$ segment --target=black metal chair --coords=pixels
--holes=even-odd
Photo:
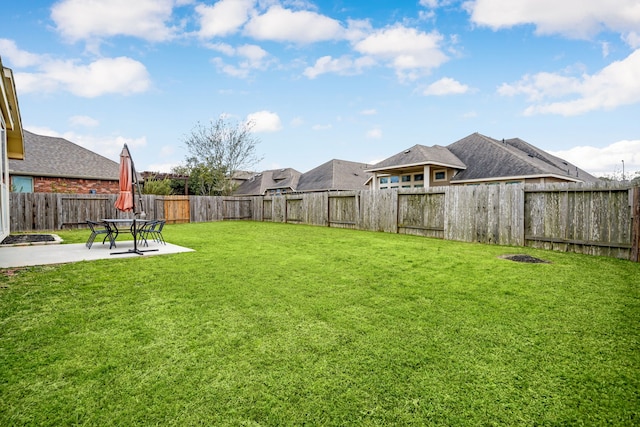
[[[165,224],[165,220],[157,220],[155,221],[150,221],[146,223],[138,230],[140,242],[147,246],[148,246],[148,238],[152,238],[156,242],[161,243],[167,245],[162,235],[162,230]]]
[[[110,249],[116,246],[115,239],[113,231],[109,225],[105,222],[99,222],[88,220],[87,223],[91,231],[89,238],[86,243],[86,245],[90,250],[95,238],[99,235],[106,235],[103,239],[103,245],[108,238],[110,242]]]

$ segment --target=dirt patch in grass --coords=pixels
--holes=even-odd
[[[528,263],[550,263],[550,261],[543,260],[526,254],[514,254],[512,255],[504,255],[500,256],[500,258],[509,260],[517,262]]]

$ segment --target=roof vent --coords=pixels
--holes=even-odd
[[[412,150],[408,149],[404,151],[404,154],[407,154]]]

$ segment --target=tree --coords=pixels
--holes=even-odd
[[[237,171],[251,168],[262,159],[256,155],[256,146],[260,141],[251,133],[255,122],[230,123],[222,116],[215,121],[211,121],[207,126],[198,122],[189,135],[183,139],[189,154],[186,160],[186,169],[190,176],[195,179],[189,181],[190,190],[194,184],[193,190],[195,194],[206,195],[229,195],[234,191],[232,178]]]
[[[162,179],[158,179],[154,176],[145,178],[144,183],[142,190],[143,194],[168,195],[172,195],[171,181],[166,178]]]

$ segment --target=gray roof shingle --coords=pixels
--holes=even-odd
[[[9,172],[13,175],[41,176],[71,178],[107,180],[119,180],[119,163],[109,159],[62,138],[37,135],[24,129],[25,160],[9,160]]]
[[[290,168],[268,170],[256,174],[249,179],[245,181],[234,191],[234,195],[264,195],[268,190],[275,189],[289,189],[294,190],[297,186],[299,178],[301,174],[297,170]]]
[[[556,157],[518,138],[500,141],[480,134],[474,133],[446,147],[467,165],[466,169],[458,172],[452,180],[452,182],[498,178],[545,176],[557,176],[572,180],[588,182],[598,181],[596,178],[572,164],[562,159]]]
[[[364,185],[372,174],[364,171],[371,165],[362,163],[333,159],[301,175],[298,184],[296,191],[302,192],[317,191],[350,190],[364,190],[368,188]]]

